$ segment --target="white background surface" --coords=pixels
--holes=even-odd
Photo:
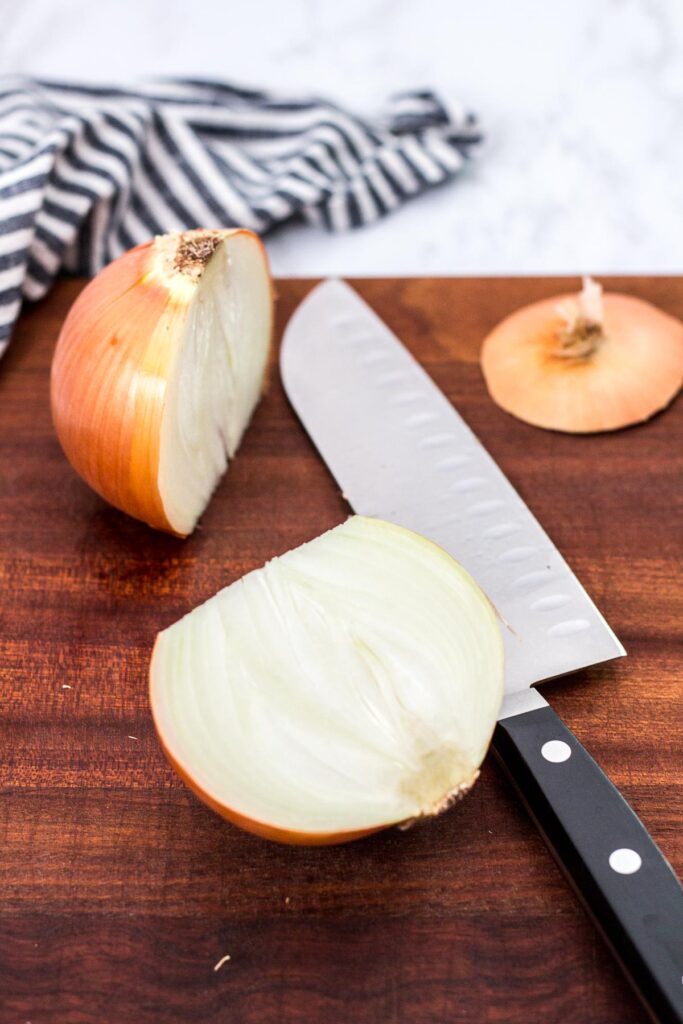
[[[331,236],[310,227],[290,227],[271,237],[268,248],[277,274],[470,274],[581,272],[681,272],[683,268],[683,3],[679,0],[345,0],[115,0],[0,0],[0,71],[75,78],[126,80],[157,74],[203,74],[290,93],[325,94],[369,115],[392,90],[432,86],[459,98],[480,115],[488,140],[480,159],[461,179],[417,200],[378,225],[343,236]]]

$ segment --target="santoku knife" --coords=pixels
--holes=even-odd
[[[654,1018],[666,1023],[683,1021],[683,892],[670,866],[627,803],[533,684],[626,654],[623,647],[524,502],[441,391],[388,328],[346,283],[331,279],[316,287],[296,310],[285,331],[281,355],[281,375],[289,399],[355,512],[380,517],[417,531],[441,545],[466,567],[492,600],[503,620],[506,651],[506,695],[492,745],[537,825]]]

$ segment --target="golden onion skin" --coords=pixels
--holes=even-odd
[[[579,347],[575,356],[561,349],[561,339],[566,326],[558,309],[575,300],[576,296],[562,295],[531,304],[507,316],[485,338],[481,354],[481,366],[490,395],[502,409],[529,424],[543,428],[572,433],[612,431],[647,420],[671,402],[683,384],[683,324],[641,299],[607,292],[602,299],[604,314],[601,335],[593,346]]]

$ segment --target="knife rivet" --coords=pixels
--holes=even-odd
[[[559,740],[551,740],[543,744],[541,751],[542,756],[548,761],[554,763],[560,763],[569,759],[572,752],[570,747],[566,742]]]
[[[642,860],[639,854],[635,851],[629,848],[621,848],[612,852],[609,857],[609,866],[616,872],[620,874],[632,874],[638,871],[642,864]]]

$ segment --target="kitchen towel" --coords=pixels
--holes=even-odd
[[[360,118],[334,103],[314,98],[288,99],[219,82],[176,79],[123,88],[20,79],[0,80],[0,355],[6,346],[24,299],[41,299],[61,270],[90,276],[127,249],[159,233],[193,227],[244,226],[261,233],[297,215],[335,232],[367,224],[387,214],[408,198],[457,174],[482,137],[474,116],[428,91],[407,92],[392,97],[385,109],[372,119]]]

